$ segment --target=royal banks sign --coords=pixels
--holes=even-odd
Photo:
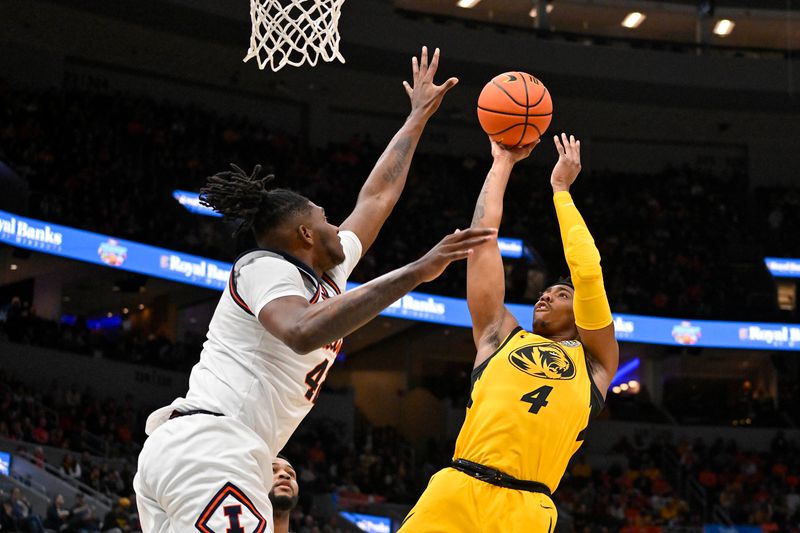
[[[0,211],[0,243],[47,253],[63,257],[212,289],[224,290],[232,265],[224,262],[28,218]],[[616,337],[621,341],[678,346],[800,351],[800,324],[757,323],[678,319],[625,314],[613,314]],[[380,313],[385,316],[459,327],[472,327],[466,300],[418,292],[411,292]],[[530,327],[534,309],[531,305],[508,304],[509,310],[524,327]],[[348,290],[359,285],[351,282]]]

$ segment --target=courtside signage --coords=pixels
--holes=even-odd
[[[792,258],[784,258],[766,257],[764,260],[767,267],[770,272],[774,277],[791,278],[796,278],[800,277],[800,259]]]
[[[213,217],[222,217],[222,215],[211,208],[201,204],[200,201],[199,194],[194,192],[182,190],[173,190],[173,198],[181,204],[184,208],[193,213]]]
[[[524,251],[524,245],[521,239],[498,237],[497,241],[502,257],[513,258],[522,258]]]
[[[11,454],[7,452],[0,451],[0,475],[9,476],[12,474],[10,472],[11,468]]]
[[[15,246],[91,263],[217,290],[225,289],[232,264],[134,242],[15,215],[0,210],[0,242]],[[649,317],[639,315],[613,314],[616,337],[621,341],[678,346],[800,351],[800,324],[732,322]],[[466,300],[417,292],[411,292],[381,312],[382,316],[406,319],[459,327],[472,327]],[[534,312],[531,305],[509,304],[508,308],[524,327],[529,327]],[[359,284],[348,282],[348,289],[356,288]]]
[[[340,515],[358,527],[362,531],[370,533],[391,533],[391,518],[350,512],[341,511]]]
[[[15,246],[100,265],[218,290],[224,289],[231,268],[231,264],[126,240],[40,221],[0,211],[0,241]]]

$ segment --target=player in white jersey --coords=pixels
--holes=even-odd
[[[353,213],[338,227],[326,221],[323,209],[294,191],[267,188],[271,176],[259,177],[259,167],[249,177],[238,169],[211,177],[201,196],[207,204],[227,217],[242,220],[239,230],[252,229],[259,248],[244,254],[235,261],[228,284],[214,313],[199,362],[192,368],[188,394],[151,414],[147,421],[148,438],[139,457],[139,467],[134,483],[144,533],[200,531],[206,533],[261,533],[273,531],[271,504],[268,495],[272,482],[272,461],[312,406],[345,336],[375,317],[382,310],[421,283],[438,277],[450,262],[467,257],[472,248],[496,237],[492,230],[472,229],[448,235],[423,258],[343,294],[347,277],[370,246],[402,192],[414,150],[425,125],[456,81],[453,77],[440,86],[432,83],[440,55],[437,48],[429,65],[425,47],[419,59],[412,59],[413,86],[404,83],[413,107],[407,121],[391,141],[362,188]]]

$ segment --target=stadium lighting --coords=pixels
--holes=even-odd
[[[619,386],[615,386],[612,388],[612,392],[615,394],[619,394],[621,391],[620,387]]]
[[[129,309],[126,307],[124,308],[123,309],[123,314],[127,314],[126,315],[129,313]]]
[[[631,12],[624,18],[621,24],[624,27],[631,29],[639,27],[646,18],[645,14],[638,12]]]
[[[534,6],[529,12],[529,16],[532,18],[536,18],[538,14],[537,7]],[[551,3],[546,6],[546,13],[551,14],[554,9],[554,5]]]
[[[619,368],[617,373],[612,381],[612,386],[623,382],[624,378],[630,374],[633,371],[639,367],[641,362],[638,357],[629,361],[623,365]]]
[[[16,264],[10,264],[10,270],[14,271],[18,269],[18,265]]]
[[[472,8],[480,2],[480,0],[460,0],[457,2],[457,6],[463,8]]]
[[[629,389],[629,387],[627,383],[623,383],[618,387],[623,391],[628,391]]]
[[[729,35],[733,31],[735,24],[732,20],[726,19],[722,19],[717,21],[714,27],[713,32],[715,34],[722,37]]]
[[[139,304],[138,308],[139,310],[143,310],[145,309],[145,305],[143,304]]]

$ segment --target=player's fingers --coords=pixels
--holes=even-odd
[[[428,79],[432,81],[438,68],[439,59],[440,55],[440,50],[437,46],[434,51],[431,60],[430,64],[426,73]]]
[[[427,46],[423,46],[422,48],[420,60],[420,69],[423,74],[427,73],[428,65],[428,51]]]
[[[562,132],[561,136],[561,140],[564,150],[565,155],[569,158],[572,158],[572,154],[571,149],[569,142],[569,140],[566,134]]]
[[[580,140],[576,140],[575,143],[575,149],[577,160],[577,161],[580,165]]]
[[[565,150],[561,143],[560,139],[559,139],[558,135],[554,135],[554,143],[558,153],[560,157],[561,156],[565,155]]]
[[[445,82],[445,83],[440,86],[440,90],[444,93],[448,92],[451,89],[456,85],[457,85],[459,81],[458,78],[452,77]]]
[[[471,248],[466,250],[461,250],[449,253],[443,256],[451,262],[464,259],[468,257],[475,252]]]
[[[407,81],[403,81],[403,86],[406,92],[410,98],[411,98],[413,94],[413,90]]]
[[[449,244],[455,244],[475,238],[482,238],[491,239],[495,237],[497,233],[496,228],[468,228],[468,229],[456,232],[450,235],[451,238]]]
[[[419,64],[418,60],[416,56],[412,57],[412,71],[413,81],[416,82],[418,78],[419,74]]]
[[[571,134],[569,137],[570,142],[570,146],[571,152],[574,158],[578,159],[579,155],[577,149],[576,140],[575,136]]]
[[[475,247],[493,240],[493,236],[483,236],[470,239],[457,243],[457,249],[473,248]]]

